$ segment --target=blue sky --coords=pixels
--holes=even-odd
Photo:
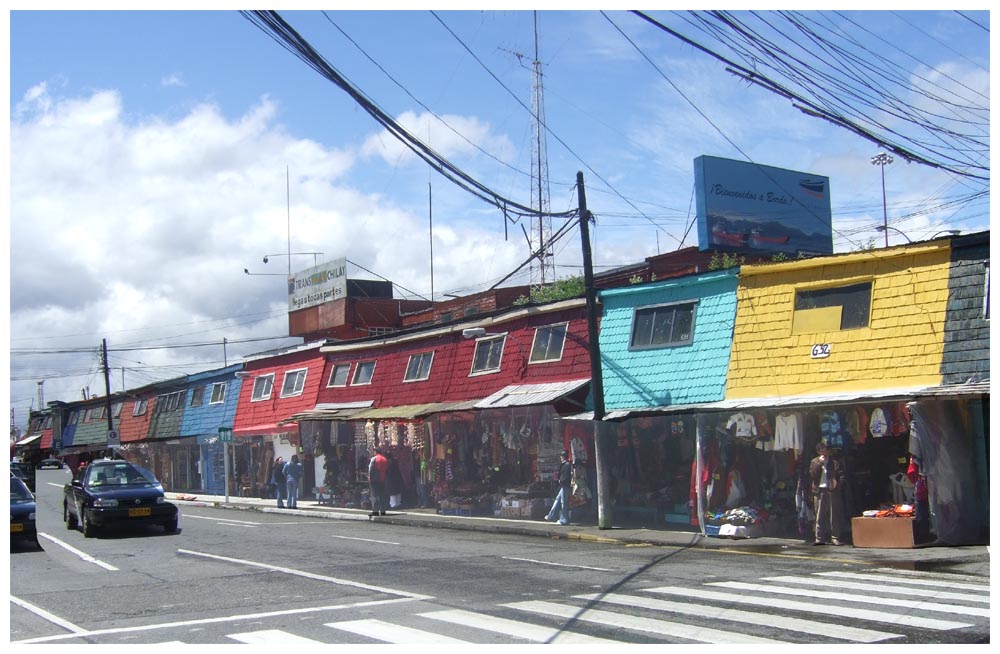
[[[322,252],[291,257],[293,270],[343,256],[427,298],[431,293],[429,242],[434,237],[434,297],[482,291],[515,269],[528,255],[520,224],[506,227],[501,212],[445,181],[392,139],[356,103],[235,11],[23,11],[15,4],[10,19],[11,404],[20,425],[37,399],[37,381],[45,379],[45,399],[77,399],[83,387],[101,395],[105,386],[92,354],[29,355],[27,351],[109,346],[219,342],[221,346],[134,351],[113,355],[112,391],[234,362],[239,355],[276,346],[280,340],[230,346],[223,361],[221,343],[287,334],[284,255],[262,264],[264,254]],[[626,12],[542,11],[538,15],[552,211],[576,208],[575,173],[584,171],[590,210],[595,213],[594,258],[598,271],[697,242],[694,228],[684,237],[693,216],[693,159],[705,153],[830,177],[836,252],[883,243],[881,171],[869,162],[879,146],[794,108],[790,101],[739,80],[724,65]],[[514,201],[530,204],[531,62],[534,56],[533,13],[521,10],[280,12],[330,63],[382,109],[471,176]],[[972,9],[959,12],[851,12],[850,18],[879,36],[864,43],[912,79],[946,79],[989,109],[989,13]],[[884,171],[890,243],[926,238],[944,229],[988,230],[988,197],[970,200],[990,184],[898,159]],[[576,231],[555,247],[556,276],[580,274],[579,235]],[[722,51],[720,44],[692,30],[684,12],[652,11],[649,15]],[[840,16],[820,11],[810,15],[832,25]],[[433,235],[428,234],[429,191],[433,198]],[[349,265],[349,276],[371,277]],[[507,284],[527,283],[527,272]]]

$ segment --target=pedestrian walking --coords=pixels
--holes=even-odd
[[[559,486],[559,490],[550,510],[546,516],[546,520],[551,521],[555,520],[558,512],[559,525],[567,525],[569,522],[569,512],[568,501],[571,493],[572,475],[572,464],[569,459],[569,451],[563,450],[560,456],[560,465],[557,474],[557,479]]]
[[[394,509],[400,507],[402,503],[402,496],[404,485],[403,479],[398,460],[391,453],[387,457],[386,488],[386,494],[389,498],[389,507]]]
[[[370,516],[385,515],[387,502],[386,491],[386,481],[388,469],[388,462],[383,454],[381,449],[376,449],[374,455],[370,460],[368,469],[370,498],[372,509]]]
[[[297,499],[299,484],[303,474],[303,467],[299,460],[297,455],[292,455],[291,460],[283,466],[283,471],[286,478],[287,504],[289,508],[293,509],[297,508]]]
[[[275,492],[278,508],[284,508],[284,500],[286,493],[286,477],[284,473],[284,468],[285,462],[281,456],[278,456],[273,463],[271,479],[271,483],[275,488]]]
[[[841,488],[844,481],[844,468],[839,458],[831,455],[825,442],[821,441],[817,445],[817,455],[810,463],[810,476],[815,505],[815,538],[814,545],[824,545],[830,543],[841,546],[842,503]]]
[[[930,541],[930,522],[929,495],[926,475],[917,456],[912,454],[906,475],[910,482],[914,484],[914,493],[915,517],[914,522],[916,543],[924,543]]]

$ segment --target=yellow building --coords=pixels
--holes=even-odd
[[[745,265],[741,267],[733,341],[726,387],[726,400],[772,397],[779,398],[828,394],[901,391],[939,385],[942,379],[941,370],[948,291],[950,247],[946,239],[903,247],[882,249],[769,264]]]

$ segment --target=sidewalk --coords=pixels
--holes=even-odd
[[[629,545],[659,546],[724,551],[735,554],[806,558],[894,567],[905,569],[958,573],[989,578],[989,546],[927,546],[909,549],[856,548],[852,546],[813,546],[809,540],[771,538],[736,539],[705,537],[695,532],[623,527],[601,529],[595,525],[572,524],[565,526],[540,520],[450,516],[439,515],[432,509],[410,509],[389,511],[388,515],[370,518],[367,510],[325,506],[313,500],[300,500],[297,509],[278,509],[274,499],[251,498],[214,496],[166,492],[166,497],[181,507],[181,523],[183,527],[183,506],[208,506],[236,510],[244,510],[336,520],[375,521],[388,524],[512,534],[547,538]]]

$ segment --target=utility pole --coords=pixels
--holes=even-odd
[[[107,348],[106,339],[102,339],[102,364],[104,376],[106,393],[105,396],[105,407],[107,419],[107,425],[109,437],[114,431],[110,385],[110,374],[108,365]],[[114,449],[109,443],[109,448],[114,455]]]
[[[577,178],[580,230],[581,234],[587,315],[588,337],[590,349],[591,385],[594,408],[594,455],[597,480],[598,524],[600,529],[607,529],[612,527],[612,518],[608,496],[609,486],[603,452],[602,423],[605,412],[601,357],[600,353],[597,315],[597,308],[589,230],[590,213],[587,207],[583,173],[578,171]]]

